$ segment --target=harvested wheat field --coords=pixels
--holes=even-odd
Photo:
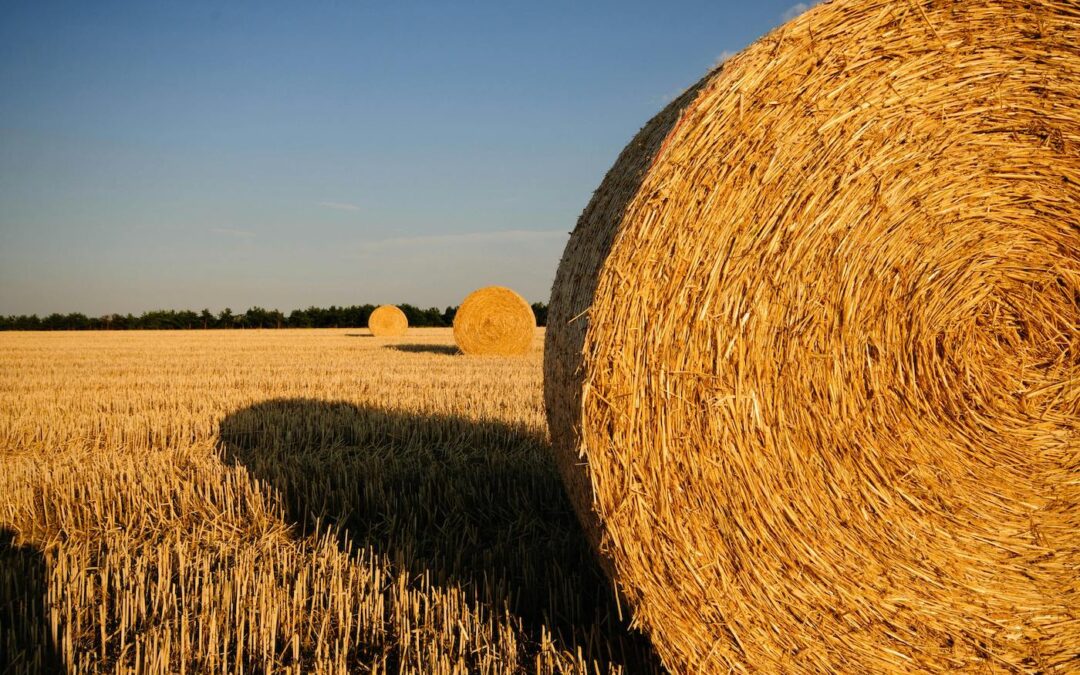
[[[893,2],[838,0],[819,5],[716,68],[652,120],[625,149],[581,217],[563,256],[548,313],[545,384],[553,447],[593,545],[668,668],[682,672],[995,672],[1080,672],[1080,4],[1060,1]]]
[[[456,353],[450,329],[412,329],[407,340],[372,338],[364,330],[0,333],[0,671],[7,673],[351,673],[591,673],[656,671],[648,645],[627,630],[585,543],[548,452],[541,396],[541,330],[526,358],[473,358]]]

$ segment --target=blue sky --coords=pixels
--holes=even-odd
[[[312,305],[408,302],[423,306],[456,304],[475,287],[496,283],[514,287],[531,301],[546,301],[567,234],[621,148],[669,99],[701,77],[720,56],[737,51],[806,6],[785,0],[754,2],[495,2],[427,3],[309,2],[38,2],[0,2],[0,314],[80,311],[93,315],[154,309],[275,307],[285,310]]]

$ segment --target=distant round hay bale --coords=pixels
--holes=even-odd
[[[379,337],[394,337],[404,335],[408,328],[408,320],[406,316],[397,306],[389,305],[382,305],[375,309],[369,317],[368,327],[372,334]]]
[[[535,315],[530,305],[519,295],[511,289],[499,286],[491,286],[476,290],[466,297],[458,309],[453,322],[453,330],[455,341],[463,353],[473,355],[520,355],[528,352],[532,344],[536,326]]]
[[[919,672],[957,669],[1062,672],[1080,667],[1080,187],[1080,4],[1061,1],[885,2],[853,0],[820,5],[721,65],[649,122],[618,158],[578,223],[563,256],[551,297],[545,352],[545,396],[553,445],[569,493],[601,559],[667,666],[675,672]]]

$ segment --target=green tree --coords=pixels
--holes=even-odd
[[[536,320],[538,326],[546,326],[548,310],[548,306],[546,304],[539,302],[531,304]]]

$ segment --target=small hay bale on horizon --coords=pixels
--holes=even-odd
[[[762,672],[1076,672],[1080,663],[1080,144],[1080,4],[1058,0],[936,1],[838,0],[817,6],[714,69],[649,122],[624,149],[578,221],[561,261],[550,300],[545,349],[545,402],[554,452],[568,492],[598,556],[668,669],[681,673]]]
[[[396,337],[406,334],[408,327],[408,320],[405,314],[395,305],[382,305],[375,309],[369,317],[368,327],[372,334],[378,337]]]
[[[489,286],[474,291],[465,298],[455,315],[453,323],[453,332],[456,344],[463,353],[469,355],[521,355],[527,353],[532,345],[536,327],[535,314],[526,300],[509,288],[498,286]]]

